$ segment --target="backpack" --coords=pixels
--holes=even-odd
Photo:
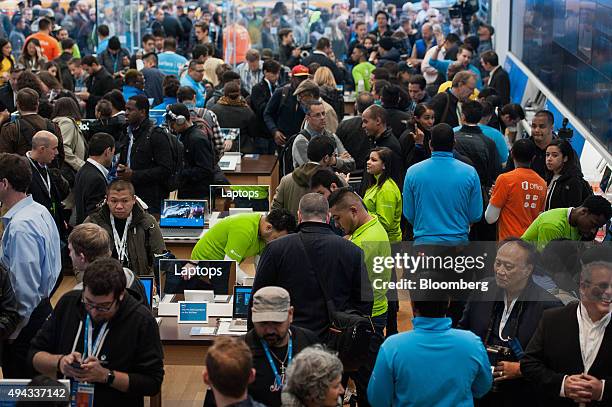
[[[169,144],[172,161],[171,172],[169,178],[165,181],[168,191],[174,191],[179,188],[181,175],[184,165],[184,147],[181,141],[175,136],[170,133],[167,129],[160,127],[156,127],[154,130],[162,131]]]
[[[294,169],[292,153],[292,147],[296,138],[301,134],[310,142],[311,136],[308,132],[303,129],[298,133],[290,137],[282,148],[279,154],[279,158],[280,166],[279,164],[280,178],[292,172]]]

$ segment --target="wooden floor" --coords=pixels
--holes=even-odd
[[[188,366],[165,365],[165,372],[164,381],[162,385],[162,407],[202,407],[206,390],[202,380],[202,374],[203,360],[196,360],[194,365]],[[398,317],[398,326],[400,331],[405,331],[412,328],[411,321],[412,315],[409,302],[401,302]],[[60,286],[51,301],[54,306],[62,295],[72,289],[76,283],[74,277],[70,276],[65,276]],[[145,406],[149,406],[149,400],[145,398]]]

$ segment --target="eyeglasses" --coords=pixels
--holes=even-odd
[[[84,298],[81,301],[83,305],[88,311],[95,310],[101,312],[109,312],[112,308],[116,300],[115,300],[110,303],[97,304],[91,303],[86,302]]]
[[[612,283],[604,283],[594,284],[590,281],[586,280],[583,283],[586,285],[591,286],[598,289],[602,291],[606,291],[610,288],[612,288]]]

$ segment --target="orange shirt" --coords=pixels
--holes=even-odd
[[[41,47],[43,53],[49,62],[50,61],[61,55],[61,48],[59,43],[56,39],[49,35],[44,33],[39,32],[34,34],[33,34],[26,39],[26,43],[30,38],[35,38],[39,40]]]
[[[502,240],[511,236],[520,237],[530,225],[544,209],[547,188],[546,183],[535,171],[525,168],[516,168],[518,169],[500,175],[497,179],[490,200],[490,204],[501,209],[498,224],[498,240]]]
[[[246,54],[249,49],[251,49],[251,41],[247,29],[239,24],[234,24],[234,25],[227,27],[223,30],[223,39],[224,59],[229,64],[234,64],[233,48],[235,39],[235,64],[243,63],[246,59]]]

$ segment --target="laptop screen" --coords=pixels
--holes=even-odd
[[[245,319],[248,317],[248,313],[249,303],[252,291],[252,287],[240,286],[234,286],[233,309],[233,318],[238,319],[236,318]]]
[[[208,212],[208,204],[206,200],[172,200],[166,199],[163,204],[160,220],[160,227],[173,227],[196,228],[204,228],[206,216]]]
[[[152,306],[153,286],[153,282],[154,276],[140,276],[139,278],[144,287],[145,292],[148,305],[149,305],[150,308]]]

